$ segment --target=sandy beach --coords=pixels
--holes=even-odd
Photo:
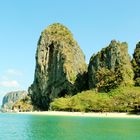
[[[71,112],[55,111],[42,111],[38,112],[40,111],[36,111],[34,112],[18,112],[18,114],[25,114],[40,115],[55,116],[73,116],[88,117],[99,117],[114,118],[140,118],[140,114],[138,115],[134,114],[122,113],[116,113],[118,112],[114,113],[107,112],[103,113],[96,113],[92,112],[92,113],[76,112]]]

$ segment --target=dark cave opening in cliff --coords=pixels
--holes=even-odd
[[[67,89],[63,89],[58,95],[60,97],[66,97],[64,96],[68,94],[68,90]]]
[[[48,51],[49,54],[48,61],[48,70],[51,71],[53,62],[53,58],[54,48],[53,42],[48,48],[49,53]]]

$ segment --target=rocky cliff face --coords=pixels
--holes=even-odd
[[[140,42],[138,42],[134,51],[132,62],[132,64],[134,72],[134,76],[135,84],[136,86],[140,86]]]
[[[38,42],[38,45],[36,55],[36,65],[35,72],[34,81],[30,88],[29,89],[29,93],[31,96],[32,101],[34,105],[43,110],[47,110],[49,106],[50,101],[54,99],[55,98],[63,96],[66,94],[71,94],[75,92],[79,88],[76,83],[78,75],[79,76],[83,76],[87,70],[87,65],[86,67],[85,59],[83,53],[77,43],[73,38],[73,36],[69,30],[64,26],[58,23],[50,25],[47,29],[43,31]]]
[[[2,102],[2,109],[6,111],[11,110],[12,110],[13,105],[19,100],[25,98],[25,97],[27,94],[27,92],[25,91],[16,91],[14,92],[10,92],[5,95]]]
[[[111,86],[124,85],[133,84],[133,73],[130,61],[130,58],[128,54],[128,48],[127,43],[123,42],[125,43],[116,42],[114,39],[109,45],[109,46],[103,49],[95,55],[94,55],[91,57],[88,69],[89,81],[89,86],[90,88],[94,88],[102,85],[107,86],[111,85],[110,86],[111,89]]]

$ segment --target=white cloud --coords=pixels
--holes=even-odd
[[[5,87],[12,87],[17,88],[15,87],[20,87],[20,85],[16,80],[12,80],[10,81],[4,81],[0,82],[0,86]]]
[[[8,79],[8,77],[4,75],[0,77],[1,80],[3,81],[7,81]]]
[[[14,69],[8,69],[6,72],[6,74],[14,76],[22,76],[22,72],[18,70]]]

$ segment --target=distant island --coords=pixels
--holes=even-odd
[[[53,110],[56,111],[84,112],[140,112],[140,42],[138,42],[134,51],[133,58],[131,59],[128,53],[128,44],[125,42],[120,42],[113,39],[110,44],[99,52],[91,56],[88,66],[85,61],[85,57],[82,51],[73,36],[69,29],[63,25],[59,23],[54,23],[42,32],[37,45],[36,58],[36,63],[34,79],[33,84],[29,87],[27,95],[14,101],[10,110],[21,112],[34,111],[34,110],[41,111]],[[5,106],[6,106],[4,102],[2,107],[4,111]],[[89,47],[95,47],[93,46],[86,46]],[[5,100],[5,96],[3,100]]]

